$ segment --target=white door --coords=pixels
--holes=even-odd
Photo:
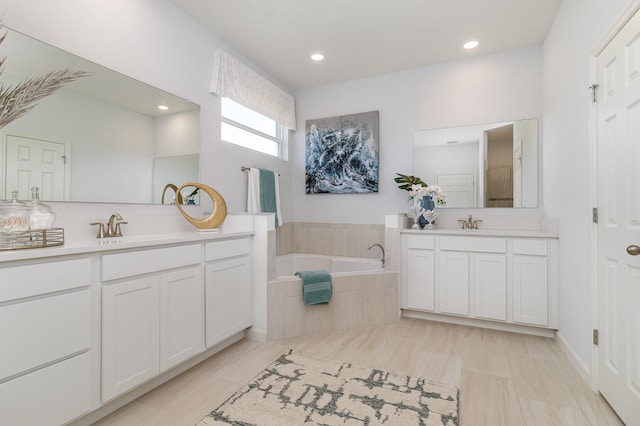
[[[520,143],[517,148],[514,148],[513,161],[513,207],[517,208],[519,207],[523,207],[522,192],[523,192],[522,183],[522,147]]]
[[[66,190],[68,175],[66,161],[68,157],[66,143],[10,134],[6,134],[5,197],[9,198],[11,191],[18,190],[19,199],[31,199],[31,187],[36,186],[40,188],[40,199],[50,201],[61,201],[68,200],[69,195]]]
[[[597,108],[597,202],[600,217],[597,229],[598,304],[597,313],[599,335],[598,358],[598,388],[626,425],[640,425],[640,255],[629,254],[628,247],[640,244],[640,11],[615,37],[597,58],[597,81],[599,85]]]
[[[440,186],[446,196],[447,207],[458,208],[468,208],[475,207],[475,180],[474,173],[469,173],[465,174],[455,174],[437,175],[437,185]]]

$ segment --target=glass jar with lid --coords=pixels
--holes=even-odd
[[[31,208],[24,203],[18,201],[17,196],[18,192],[14,190],[12,193],[12,199],[8,202],[2,203],[0,206],[0,232],[8,233],[25,232],[30,230],[30,218]]]
[[[30,208],[30,227],[32,230],[37,229],[47,229],[51,228],[56,217],[56,214],[52,211],[51,207],[41,202],[39,196],[39,188],[35,186],[31,188],[32,194],[31,201],[27,204]]]

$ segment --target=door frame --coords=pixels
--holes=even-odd
[[[640,0],[632,0],[610,27],[608,31],[590,53],[589,62],[589,82],[595,82],[597,73],[597,58],[620,31],[640,9]],[[597,184],[598,180],[597,171],[597,142],[597,102],[591,102],[588,119],[589,151],[589,170],[590,202],[593,207],[597,208]],[[590,229],[590,256],[591,260],[590,277],[591,326],[594,331],[598,328],[598,272],[597,261],[598,235],[597,224],[592,222]],[[593,391],[599,392],[598,381],[598,346],[592,343],[591,371],[589,384]],[[598,91],[598,96],[602,95]]]
[[[12,131],[0,130],[0,199],[9,199],[8,194],[5,194],[6,165],[7,153],[6,155],[7,145],[7,137],[12,136],[39,140],[62,144],[65,146],[65,174],[64,189],[65,199],[60,201],[71,201],[71,193],[70,189],[71,183],[71,142],[67,140],[62,140],[54,138],[41,136],[17,131]],[[22,194],[27,197],[23,199],[27,200],[31,198],[31,194]]]

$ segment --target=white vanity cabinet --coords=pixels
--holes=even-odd
[[[251,254],[251,243],[249,238],[241,238],[206,243],[205,254],[206,263],[205,276],[206,348],[210,347],[239,332],[253,325],[252,294]]]
[[[89,411],[91,407],[91,313],[92,309],[90,292],[92,264],[90,258],[75,258],[66,260],[44,261],[30,264],[0,265],[0,425],[63,424]]]
[[[198,244],[188,245],[103,255],[101,260],[102,290],[102,402],[107,401],[140,384],[204,350],[203,319],[202,245]]]
[[[401,287],[400,300],[403,315],[513,330],[527,331],[521,326],[551,329],[557,328],[557,237],[519,237],[515,235],[487,235],[456,232],[449,234],[445,231],[429,232],[408,231],[401,234],[400,283]]]

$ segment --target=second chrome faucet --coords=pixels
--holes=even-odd
[[[121,225],[129,223],[125,221],[124,222],[122,217],[119,213],[115,213],[110,216],[107,223],[105,224],[98,222],[93,222],[89,225],[99,225],[98,232],[96,238],[122,237]]]
[[[462,229],[478,229],[478,223],[483,221],[481,220],[473,220],[472,216],[473,215],[469,214],[467,219],[460,219],[457,221],[462,223]]]

